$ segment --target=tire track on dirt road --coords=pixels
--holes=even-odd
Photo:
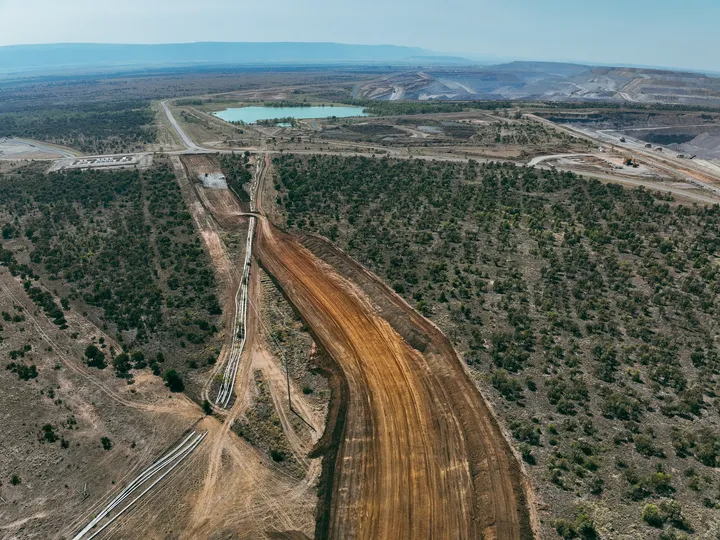
[[[169,474],[200,444],[207,434],[191,432],[182,442],[156,461],[138,476],[124,489],[77,534],[72,540],[81,540],[86,538],[90,540],[98,535],[132,507]],[[125,506],[111,517],[112,513],[128,499],[131,499]],[[142,490],[139,494],[135,496],[137,490]]]
[[[345,424],[335,459],[330,503],[320,537],[373,539],[422,538],[493,538],[510,539],[533,538],[521,469],[483,399],[461,367],[457,358],[441,353],[431,360],[409,347],[385,320],[378,316],[358,289],[341,277],[291,237],[275,229],[266,219],[259,219],[257,250],[262,263],[283,289],[319,341],[336,362],[349,386],[349,400]]]

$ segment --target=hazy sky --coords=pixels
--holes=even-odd
[[[598,63],[620,63],[680,67],[720,71],[720,1],[716,0],[463,0],[252,0],[0,0],[0,45],[36,43],[75,42],[152,43],[202,41],[329,41],[364,44],[389,44],[419,46],[438,51],[469,53],[504,58],[583,61]]]

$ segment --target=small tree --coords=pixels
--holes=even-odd
[[[171,392],[182,392],[184,389],[184,384],[180,375],[173,369],[169,369],[171,370],[166,371],[164,378],[166,382],[166,386],[170,389]]]
[[[286,456],[284,452],[280,450],[275,449],[271,449],[269,453],[274,462],[281,462],[285,460]]]
[[[114,368],[117,376],[123,378],[127,378],[132,367],[130,364],[130,359],[128,355],[124,351],[114,358],[113,363]]]
[[[207,415],[211,415],[213,411],[213,409],[211,404],[206,398],[203,403],[202,407],[205,414]]]
[[[52,443],[56,442],[59,438],[55,432],[55,428],[52,424],[47,424],[42,427],[40,439],[41,442],[45,442]]]
[[[135,369],[144,369],[147,365],[144,354],[140,351],[134,351],[131,356],[132,362]]]
[[[103,447],[104,450],[109,451],[112,447],[112,442],[110,438],[106,437],[102,437],[101,439],[101,443]]]
[[[556,530],[557,534],[562,538],[567,540],[572,539],[577,537],[577,532],[574,524],[564,519],[559,519],[554,521],[553,525]]]
[[[687,529],[691,527],[683,515],[681,505],[676,501],[672,499],[668,500],[665,500],[660,503],[659,508],[664,522],[668,522],[681,529]]]
[[[85,355],[87,358],[87,364],[92,367],[95,367],[99,369],[103,369],[106,367],[105,356],[103,352],[96,346],[92,344],[87,347],[85,351]]]

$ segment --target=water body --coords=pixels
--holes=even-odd
[[[291,117],[298,119],[314,119],[336,117],[341,118],[367,116],[362,107],[342,106],[328,107],[315,106],[305,107],[275,107],[247,106],[249,107],[231,108],[212,113],[216,116],[228,122],[241,121],[247,124],[253,124],[260,120]]]

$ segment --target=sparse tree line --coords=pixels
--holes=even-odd
[[[473,109],[480,110],[496,110],[512,108],[518,104],[507,101],[479,101],[457,102],[422,101],[388,101],[366,100],[342,100],[345,104],[364,107],[365,112],[379,116],[393,116],[417,114],[430,114],[460,112]]]

